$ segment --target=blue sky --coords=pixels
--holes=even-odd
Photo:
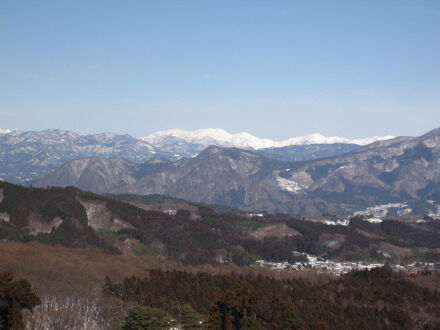
[[[172,128],[193,129],[219,126],[233,133],[244,131],[263,137],[279,139],[316,132],[324,134],[357,137],[376,135],[419,135],[433,128],[440,127],[440,1],[351,1],[236,0],[232,1],[184,0],[179,1],[43,0],[30,1],[2,0],[0,4],[0,128],[39,130],[50,128],[70,129],[80,133],[89,133],[109,131],[140,136],[159,130]]]

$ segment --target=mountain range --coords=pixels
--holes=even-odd
[[[68,161],[86,157],[122,158],[135,163],[141,164],[149,159],[157,157],[170,160],[193,157],[211,145],[226,147],[236,147],[251,150],[256,150],[259,154],[279,160],[298,161],[313,159],[340,154],[357,148],[361,145],[371,141],[387,139],[388,137],[353,140],[337,137],[326,138],[318,134],[290,139],[282,142],[277,142],[266,139],[261,139],[246,133],[230,134],[221,129],[205,129],[191,132],[180,130],[175,130],[158,132],[143,138],[136,138],[129,135],[120,135],[112,133],[107,133],[88,135],[80,135],[71,131],[55,130],[49,130],[40,132],[0,130],[0,178],[14,183],[28,183],[57,168]]]
[[[204,203],[221,204],[253,210],[264,210],[275,212],[310,214],[326,213],[348,215],[370,209],[372,213],[378,210],[386,215],[416,215],[437,214],[440,201],[440,128],[419,137],[400,137],[374,142],[339,155],[324,158],[293,162],[271,159],[251,150],[213,146],[206,148],[195,157],[175,160],[152,158],[141,164],[122,159],[93,157],[71,161],[36,182],[39,186],[66,186],[73,185],[96,192],[126,193],[143,195],[157,193]]]
[[[223,147],[232,147],[251,150],[260,150],[282,148],[293,146],[316,145],[326,145],[341,144],[362,146],[377,141],[390,139],[394,136],[375,137],[360,139],[349,139],[341,137],[326,137],[318,133],[292,138],[282,141],[277,141],[260,138],[245,132],[235,134],[231,134],[222,129],[203,129],[192,131],[187,131],[179,129],[160,131],[140,139],[153,145],[161,150],[176,154],[182,157],[193,157],[203,150],[212,145]]]

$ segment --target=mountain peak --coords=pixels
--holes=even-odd
[[[208,147],[199,154],[199,156],[203,156],[205,154],[221,154],[223,153],[225,149],[221,147],[214,145],[212,145]]]
[[[420,137],[420,140],[424,142],[423,143],[429,147],[438,147],[438,146],[440,142],[440,128],[436,128],[438,129],[434,129],[425,134]]]
[[[172,129],[160,131],[154,133],[149,136],[153,136],[168,135],[183,137],[181,136],[185,136],[191,138],[202,136],[220,136],[229,137],[231,134],[220,128],[210,128],[194,130],[185,130],[177,128],[173,129]]]
[[[428,132],[421,136],[422,139],[431,137],[436,136],[440,136],[440,128],[435,128],[437,129],[434,129]]]

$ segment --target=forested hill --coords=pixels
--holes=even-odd
[[[348,226],[333,226],[306,221],[300,216],[266,214],[262,216],[253,217],[242,213],[216,211],[210,208],[164,197],[164,204],[157,195],[149,205],[147,197],[135,199],[129,202],[82,191],[73,187],[61,188],[28,188],[0,182],[0,240],[28,241],[32,240],[71,247],[81,247],[94,246],[113,253],[168,256],[187,264],[209,264],[233,262],[240,265],[248,265],[260,259],[275,261],[293,261],[296,257],[291,253],[295,250],[331,259],[348,260],[360,260],[405,261],[418,260],[439,261],[440,257],[437,251],[440,247],[440,226],[437,221],[411,222],[388,220],[375,224],[354,217]]]
[[[388,266],[367,271],[349,273],[340,278],[320,283],[314,283],[301,279],[275,281],[273,278],[260,276],[212,275],[204,273],[166,272],[155,270],[151,271],[148,277],[142,279],[134,277],[127,278],[121,283],[114,283],[108,278],[104,290],[107,294],[125,301],[143,305],[132,311],[128,318],[132,322],[141,322],[141,317],[135,315],[148,315],[162,319],[170,312],[178,321],[186,321],[198,318],[203,320],[202,315],[206,315],[205,322],[208,329],[305,329],[439,329],[440,297],[438,291],[429,290],[421,285],[425,276],[425,281],[436,280],[431,286],[438,286],[438,277],[433,277],[428,273],[421,274],[417,281],[402,274],[394,274]],[[175,313],[183,309],[186,313]]]

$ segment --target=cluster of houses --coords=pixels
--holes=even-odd
[[[163,212],[162,213],[172,216],[175,216],[177,213],[177,209],[165,209],[161,211]]]
[[[273,262],[262,260],[257,260],[254,266],[259,267],[265,267],[274,270],[312,270],[320,272],[327,272],[336,275],[341,275],[354,270],[368,270],[385,265],[381,263],[351,262],[342,262],[327,260],[326,259],[295,251],[293,251],[294,256],[300,257],[301,261],[290,263],[286,261],[284,262]],[[409,273],[414,273],[422,271],[440,271],[440,264],[436,263],[418,262],[408,264],[401,264],[389,265],[396,271],[403,271]]]
[[[340,262],[328,260],[307,254],[303,253],[293,252],[306,258],[306,260],[292,263],[286,262],[271,262],[263,260],[259,260],[255,262],[255,266],[266,267],[275,270],[313,270],[323,272],[328,272],[333,274],[338,275],[344,274],[353,270],[359,270],[370,269],[383,266],[383,264],[379,263],[351,262]]]

